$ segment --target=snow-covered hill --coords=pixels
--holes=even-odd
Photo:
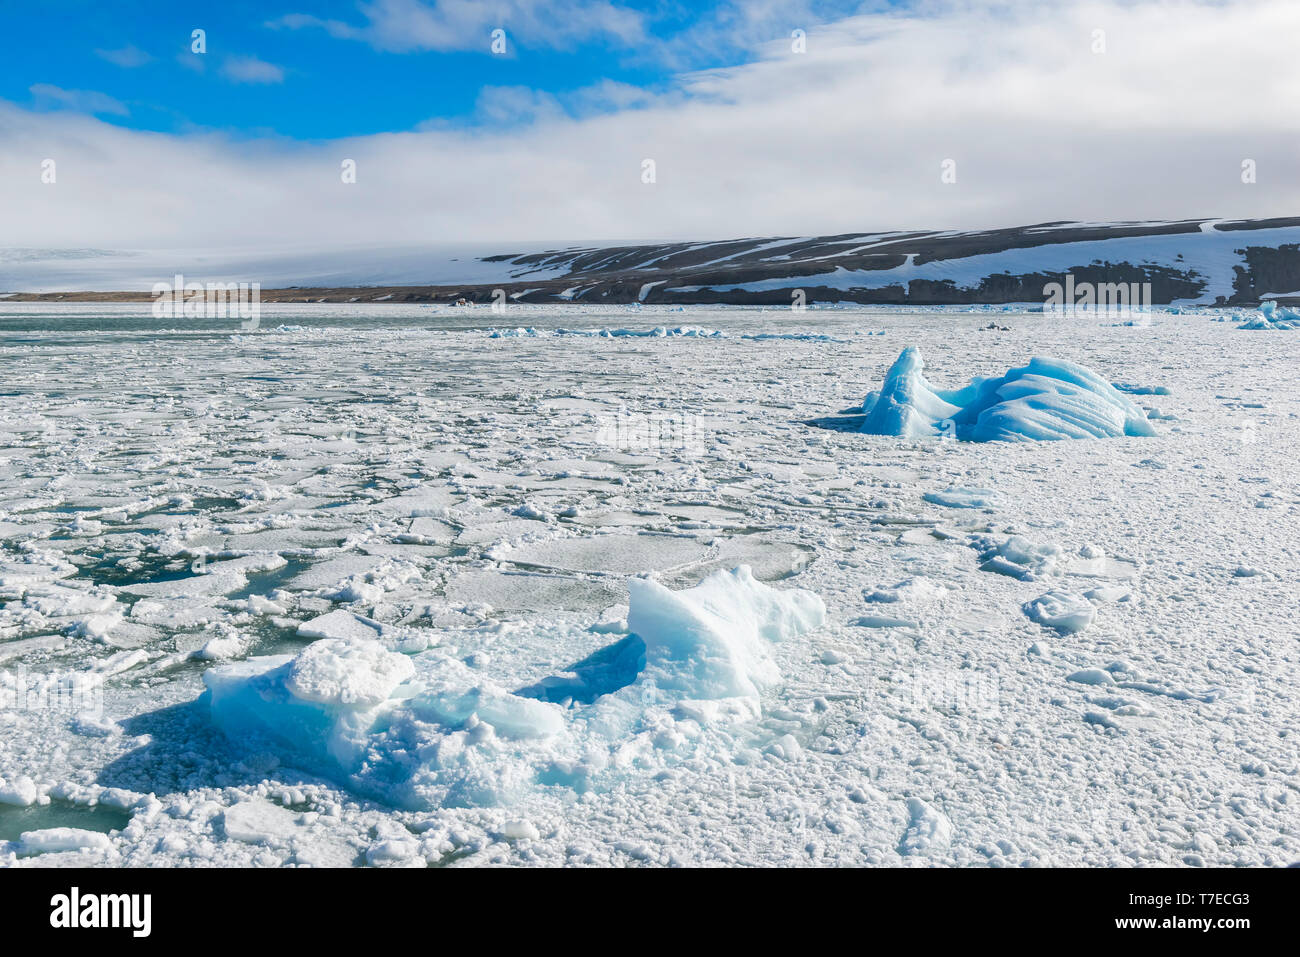
[[[1054,223],[980,231],[921,231],[614,245],[521,244],[506,250],[449,246],[186,251],[182,252],[0,249],[0,290],[10,293],[122,292],[143,292],[181,272],[191,281],[260,281],[266,298],[278,301],[490,301],[501,288],[512,302],[546,302],[788,305],[795,301],[911,305],[1044,302],[1051,284],[1073,280],[1074,288],[1117,283],[1138,290],[1149,304],[1249,305],[1268,298],[1300,299],[1300,217],[1264,220],[1200,220],[1116,223]]]
[[[788,304],[800,288],[808,301],[928,304],[1043,301],[1046,287],[1072,274],[1077,283],[1150,283],[1151,303],[1235,304],[1295,295],[1300,288],[1300,218],[1262,221],[1195,220],[1137,223],[1051,223],[1004,230],[870,233],[808,238],[761,239],[554,251],[499,258],[505,265],[543,270],[567,269],[559,296],[580,301],[713,302]],[[527,301],[543,301],[555,293],[549,286],[526,296]]]

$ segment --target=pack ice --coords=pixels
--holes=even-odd
[[[866,413],[861,432],[912,438],[947,436],[973,441],[1023,441],[1134,436],[1149,436],[1155,434],[1143,411],[1093,371],[1064,360],[1033,357],[1026,366],[1011,369],[1002,377],[975,377],[964,389],[937,390],[923,376],[924,364],[920,353],[911,346],[904,349],[887,373],[881,389],[868,395],[861,410]]]
[[[1279,309],[1276,302],[1271,300],[1261,303],[1256,315],[1239,325],[1237,329],[1246,330],[1256,330],[1275,331],[1300,329],[1300,310],[1285,308]]]
[[[210,669],[204,674],[206,704],[213,722],[242,747],[268,749],[287,764],[331,778],[388,803],[409,808],[507,805],[539,783],[588,790],[606,775],[662,768],[713,737],[729,737],[728,726],[761,716],[760,693],[780,683],[781,675],[771,656],[772,644],[823,625],[826,607],[817,595],[800,589],[778,590],[758,582],[747,565],[716,572],[692,588],[675,592],[649,579],[629,581],[628,635],[568,673],[513,691],[486,682],[457,659],[436,650],[408,658],[368,638],[322,638],[295,656],[259,657]]]

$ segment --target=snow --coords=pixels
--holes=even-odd
[[[541,836],[537,828],[527,820],[518,819],[505,822],[500,831],[501,836],[509,840],[538,840]]]
[[[1067,676],[1066,680],[1091,685],[1109,685],[1114,683],[1114,679],[1109,672],[1101,669],[1091,668],[1093,669],[1084,669]]]
[[[1149,436],[1155,434],[1143,411],[1091,370],[1064,360],[1034,358],[1025,366],[1009,370],[1005,376],[993,378],[978,377],[963,389],[948,391],[936,390],[923,378],[924,363],[916,348],[906,347],[890,369],[880,391],[869,395],[863,407],[865,415],[862,432],[911,438],[947,436],[975,441],[1026,441],[1133,436]]]
[[[0,794],[0,866],[587,866],[634,865],[1284,866],[1300,861],[1296,758],[1285,733],[1300,717],[1292,608],[1300,407],[1293,356],[1275,336],[1238,334],[1235,310],[1154,316],[1144,327],[999,310],[1006,332],[980,335],[987,311],[617,307],[508,305],[508,311],[264,305],[263,329],[237,343],[211,322],[172,328],[119,306],[0,304]],[[1025,366],[1032,355],[1063,357],[1174,415],[1155,435],[1069,442],[951,442],[861,433],[860,397],[882,381],[905,343],[927,358],[926,376],[947,386]],[[698,442],[635,443],[605,426],[623,407],[631,416],[694,416]],[[491,326],[649,331],[682,325],[722,331],[723,337],[485,336]],[[91,847],[26,853],[18,835],[66,827],[103,835]],[[42,699],[53,678],[81,684],[91,700]],[[117,613],[121,620],[99,635],[86,619]]]
[[[325,639],[314,643],[294,659],[285,678],[284,688],[296,699],[332,707],[365,708],[375,706],[386,700],[395,688],[413,675],[414,669],[407,657],[387,651],[378,642]]]
[[[93,712],[85,712],[77,716],[72,723],[72,729],[79,735],[95,737],[107,737],[121,733],[121,726],[114,720]]]

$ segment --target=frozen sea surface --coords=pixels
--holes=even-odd
[[[146,306],[0,305],[0,864],[368,865],[591,864],[1281,865],[1300,861],[1297,671],[1297,359],[1285,338],[1239,332],[1228,313],[1155,314],[1135,324],[987,309],[508,308],[265,306],[257,331],[219,320],[152,320]],[[1154,436],[988,444],[863,434],[862,401],[909,344],[925,356],[927,378],[957,385],[1047,356],[1102,375],[1148,416]],[[383,724],[348,725],[336,740],[365,743],[359,775],[320,737],[316,759],[216,720],[205,689],[285,667],[247,717],[290,689],[351,713],[423,680]],[[663,327],[721,335],[618,335]]]

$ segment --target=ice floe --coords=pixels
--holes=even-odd
[[[951,508],[964,508],[968,509],[989,507],[995,505],[997,501],[997,494],[994,490],[963,487],[951,487],[944,490],[923,493],[922,498],[928,502]]]
[[[108,835],[95,831],[66,827],[58,827],[22,833],[19,842],[20,854],[31,855],[68,851],[112,851],[113,847]]]
[[[1061,546],[1050,543],[1037,543],[1019,535],[1012,535],[1000,541],[988,536],[979,535],[972,538],[971,543],[979,552],[981,570],[1029,581],[1057,573],[1065,554]]]
[[[1096,612],[1095,606],[1084,596],[1061,590],[1052,590],[1024,604],[1025,614],[1033,621],[1063,633],[1072,633],[1081,631],[1090,625],[1094,619]]]

